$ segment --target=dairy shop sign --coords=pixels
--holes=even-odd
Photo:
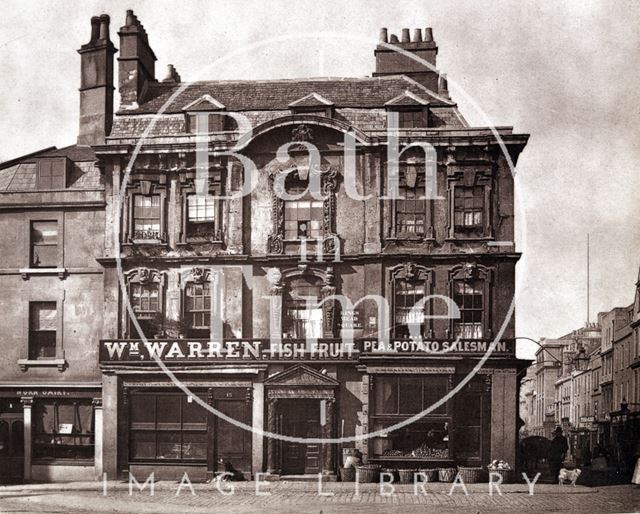
[[[285,340],[274,342],[264,339],[236,339],[220,341],[177,339],[179,340],[114,340],[100,340],[99,360],[101,364],[133,363],[142,364],[153,364],[157,358],[166,363],[190,363],[238,361],[246,362],[301,361],[352,361],[368,355],[403,356],[456,355],[465,354],[482,355],[491,347],[491,341],[429,341],[360,339],[351,341],[336,339],[321,339],[316,341],[294,340]],[[496,344],[494,351],[501,354],[509,352],[511,347],[507,342],[501,341]]]

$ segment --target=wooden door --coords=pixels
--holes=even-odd
[[[320,437],[319,400],[296,399],[282,402],[281,411],[283,418],[283,435],[305,439]],[[321,445],[316,443],[308,443],[283,441],[282,448],[282,474],[314,474],[321,471]]]
[[[18,480],[23,478],[24,462],[24,427],[22,414],[0,414],[0,477],[3,481],[12,480]]]

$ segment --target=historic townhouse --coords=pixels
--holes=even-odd
[[[183,82],[171,65],[165,78],[155,75],[156,58],[141,22],[128,10],[116,50],[110,39],[108,17],[93,18],[90,42],[81,47],[81,111],[79,144],[68,150],[68,177],[58,193],[33,192],[14,207],[2,198],[2,224],[15,226],[25,242],[0,278],[11,283],[3,300],[13,317],[11,333],[3,332],[3,377],[8,405],[5,416],[24,422],[24,469],[33,471],[43,459],[52,478],[64,463],[91,466],[95,474],[178,477],[187,470],[193,480],[229,466],[248,477],[263,470],[278,476],[317,473],[335,476],[342,448],[359,447],[366,460],[391,467],[484,466],[492,459],[516,460],[518,388],[513,319],[504,325],[514,294],[515,267],[513,179],[495,135],[499,135],[514,164],[528,139],[509,128],[470,127],[450,96],[445,77],[435,70],[437,48],[430,29],[403,30],[400,39],[382,30],[372,78]],[[464,379],[497,337],[498,341],[483,368],[453,397],[419,419],[388,434],[366,435],[397,424],[433,405]],[[4,178],[25,166],[47,177],[37,155],[0,171],[8,199],[13,182]],[[32,345],[56,322],[56,353],[31,353]],[[32,255],[49,255],[39,239],[57,243],[59,259],[43,272]],[[396,181],[387,156],[396,139],[401,150]],[[113,116],[113,64],[117,54],[119,109]],[[432,295],[452,298],[460,309],[459,318],[447,317],[447,304]],[[426,69],[392,49],[396,46],[432,64]],[[295,442],[262,436],[263,431],[311,440]],[[154,359],[159,358],[185,389],[181,391]],[[319,151],[319,164],[309,167],[309,147]],[[30,214],[44,209],[49,194],[56,202],[41,217]],[[321,438],[349,438],[342,444],[322,443]],[[381,310],[374,297],[385,299],[390,311]],[[323,195],[309,192],[315,179]],[[82,168],[86,180],[70,179]],[[55,239],[49,224],[58,222]],[[38,447],[41,433],[49,444]],[[355,153],[344,151],[355,140]],[[423,172],[435,168],[434,180]],[[287,144],[285,158],[276,152]],[[61,398],[41,395],[50,390]]]

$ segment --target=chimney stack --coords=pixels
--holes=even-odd
[[[389,43],[396,46],[404,51],[412,54],[430,64],[433,69],[420,62],[389,48],[378,45],[375,50],[376,66],[373,76],[406,75],[433,91],[438,90],[438,74],[435,70],[438,47],[433,40],[432,28],[424,28],[424,34],[421,28],[415,28],[413,32],[413,40],[410,39],[410,28],[402,28],[400,41],[394,33],[389,36]],[[382,33],[387,34],[387,29],[382,29],[380,41],[383,42]]]
[[[175,68],[173,64],[168,64],[167,67],[167,74],[165,78],[164,78],[162,82],[165,83],[179,83],[181,82],[181,78],[179,74]]]
[[[120,110],[135,109],[142,102],[147,91],[149,84],[156,82],[155,71],[155,65],[156,57],[148,42],[148,37],[144,27],[132,10],[127,10],[125,25],[120,28],[119,34],[120,38],[119,75]]]
[[[380,31],[379,41],[383,43],[387,43],[388,41],[388,39],[387,28],[381,28]]]
[[[113,56],[117,51],[110,39],[109,32],[110,19],[107,14],[91,17],[91,32],[90,41],[77,50],[81,57],[80,112],[79,119],[79,131],[77,141],[78,145],[95,145],[104,144],[106,136],[110,133],[113,119],[113,106],[114,84],[113,73],[114,61]]]

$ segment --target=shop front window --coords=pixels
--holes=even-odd
[[[373,423],[375,431],[382,430],[430,407],[445,396],[449,389],[449,375],[413,376],[378,376],[374,377]],[[450,419],[447,402],[427,414],[419,421],[397,429],[382,438],[374,438],[373,443],[374,456],[382,458],[448,459],[450,455],[449,448],[449,439]]]
[[[445,421],[432,421],[428,422],[420,421],[404,426],[389,433],[386,438],[375,438],[373,444],[373,452],[376,457],[408,459],[414,458],[419,459],[426,459],[441,460],[450,458],[449,443],[449,423]],[[375,422],[373,427],[374,431],[383,430],[394,423],[388,422]]]
[[[61,459],[66,460],[88,460],[94,458],[94,438],[93,407],[90,400],[39,401],[34,403],[33,425],[34,429],[33,442],[33,453],[34,459],[45,460]]]
[[[206,462],[207,452],[207,411],[187,395],[171,394],[136,393],[131,395],[130,406],[130,460],[138,462]]]

